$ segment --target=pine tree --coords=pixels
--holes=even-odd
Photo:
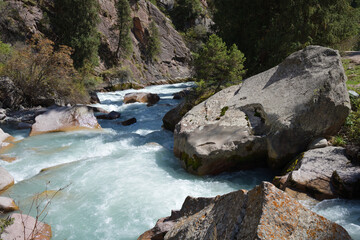
[[[199,0],[177,0],[173,9],[170,13],[174,24],[178,30],[183,31],[189,28],[194,25],[196,18],[199,17],[203,10],[201,6],[201,4]]]
[[[245,60],[244,56],[238,49],[235,44],[228,50],[226,45],[221,38],[213,34],[195,59],[195,64],[196,76],[199,81],[203,81],[204,88],[205,87],[215,88],[215,92],[219,91],[223,87],[231,85],[240,83],[245,72],[243,64]]]
[[[159,31],[154,21],[152,21],[149,26],[149,30],[147,39],[146,40],[146,52],[148,61],[151,61],[155,59],[160,53],[161,48],[161,44],[159,36]]]
[[[128,1],[129,0],[118,0],[116,3],[116,8],[118,16],[117,23],[116,25],[119,31],[119,37],[118,44],[116,52],[116,55],[121,58],[128,56],[132,49],[132,45],[130,36],[131,22],[132,24],[131,13],[130,5]]]
[[[217,9],[214,16],[218,34],[229,44],[235,43],[244,52],[248,59],[247,65],[253,73],[259,72],[269,68],[279,63],[289,54],[310,44],[314,44],[326,46],[332,46],[358,33],[358,17],[355,11],[350,5],[350,0],[240,0],[213,0]]]
[[[80,68],[88,64],[94,66],[98,64],[98,48],[100,43],[99,34],[97,31],[97,25],[99,21],[98,11],[99,7],[97,0],[55,0],[55,11],[53,19],[55,33],[59,39],[57,43],[69,46],[75,50],[72,56],[76,68]]]

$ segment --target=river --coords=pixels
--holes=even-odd
[[[138,91],[158,93],[161,99],[157,104],[151,107],[138,103],[124,105],[122,101],[125,94],[136,90],[129,90],[98,94],[101,104],[94,105],[108,110],[121,112],[121,118],[116,120],[99,120],[103,131],[86,131],[46,134],[27,138],[29,130],[17,130],[2,126],[5,130],[21,141],[5,155],[18,159],[12,163],[0,162],[1,166],[5,168],[14,176],[16,185],[2,195],[9,196],[16,200],[23,212],[35,216],[37,211],[34,207],[30,210],[32,203],[38,199],[42,200],[46,192],[50,197],[57,190],[64,187],[51,201],[44,221],[52,226],[53,240],[134,240],[141,234],[155,225],[157,219],[170,215],[172,209],[179,209],[187,195],[209,197],[240,189],[251,189],[263,180],[271,181],[274,173],[264,169],[223,174],[215,177],[200,177],[191,175],[182,169],[178,160],[173,155],[173,134],[161,128],[163,115],[180,102],[172,99],[172,94],[192,85],[191,83],[151,86]],[[360,201],[329,200],[320,203],[312,209],[345,227],[355,239],[360,239]],[[118,123],[133,117],[137,118],[137,123],[126,127]],[[45,203],[40,203],[40,209]],[[37,198],[43,191],[47,191]]]

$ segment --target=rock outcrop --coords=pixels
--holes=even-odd
[[[0,212],[1,212],[5,213],[19,210],[19,208],[15,203],[13,199],[5,197],[0,197]]]
[[[1,238],[4,240],[21,240],[25,239],[42,240],[50,240],[52,236],[51,226],[47,224],[41,222],[30,216],[22,214],[15,214],[9,216],[15,220],[10,226],[6,227],[4,232],[2,233]]]
[[[295,156],[306,149],[311,142],[317,138],[330,136],[336,133],[344,122],[350,110],[350,103],[345,83],[346,79],[338,51],[318,46],[309,46],[302,50],[294,53],[277,66],[267,71],[245,80],[242,84],[225,89],[221,91],[195,107],[183,117],[180,123],[176,126],[174,134],[174,154],[181,158],[182,164],[188,171],[199,175],[214,174],[239,168],[245,168],[263,165],[266,159],[269,166],[273,168],[282,168]]]
[[[288,188],[294,191],[305,193],[318,200],[328,199],[341,197],[346,198],[360,198],[360,166],[354,165],[346,156],[346,149],[339,147],[328,147],[324,148],[310,150],[298,156],[288,170],[288,173],[284,176],[280,177],[276,177],[274,181],[279,188],[286,191]]]
[[[50,110],[36,117],[29,136],[32,136],[52,132],[56,132],[73,131],[85,129],[99,129],[101,128],[96,119],[94,115],[92,110],[85,106],[76,106],[72,107],[61,107]]]
[[[309,210],[270,183],[264,182],[249,192],[242,190],[213,198],[197,198],[187,197],[180,211],[173,214],[169,217],[158,221],[157,226],[139,237],[139,240],[152,239],[190,239],[194,240],[219,239],[245,239],[243,240],[261,239],[351,239],[346,230],[337,224],[326,219]]]
[[[0,167],[0,192],[2,192],[4,191],[13,185],[14,185],[14,179],[4,168]]]
[[[23,99],[21,90],[16,87],[11,79],[6,77],[0,77],[0,102],[3,108],[6,108],[15,109],[19,107],[19,105],[23,103],[24,99]]]
[[[160,99],[160,97],[156,94],[149,93],[143,92],[135,92],[133,93],[129,93],[124,96],[124,98],[123,102],[126,104],[138,102],[141,103],[148,103],[149,105],[153,105],[157,103]]]

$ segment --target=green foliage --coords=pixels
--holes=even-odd
[[[197,26],[189,28],[186,32],[182,34],[186,42],[186,45],[189,47],[192,52],[197,53],[201,50],[204,44],[208,38],[208,33],[206,28],[202,25],[197,25]]]
[[[84,102],[86,95],[83,84],[77,80],[78,76],[77,72],[73,66],[73,61],[71,58],[71,48],[62,45],[58,47],[58,51],[54,49],[54,43],[47,39],[43,39],[35,37],[31,41],[29,45],[15,51],[11,58],[6,62],[2,72],[0,73],[11,78],[16,86],[21,90],[26,104],[33,106],[39,97],[52,98],[59,98],[64,99],[70,103],[75,103]]]
[[[2,69],[7,61],[11,58],[13,52],[13,48],[8,44],[3,43],[0,39],[0,71],[1,73]]]
[[[225,108],[224,106],[221,110],[220,116],[224,116],[226,112],[229,108],[227,105]]]
[[[172,11],[170,13],[173,22],[176,27],[177,30],[184,31],[194,25],[195,21],[203,12],[200,1],[198,0],[177,0]]]
[[[342,59],[344,69],[348,79],[347,84],[349,88],[352,88],[353,85],[357,85],[360,84],[360,65],[353,64],[349,59],[344,59],[343,61]]]
[[[156,58],[160,53],[161,48],[161,44],[159,36],[159,32],[157,27],[154,21],[152,21],[149,26],[149,29],[148,34],[146,40],[146,48],[147,60],[150,61],[155,60]]]
[[[117,11],[118,17],[116,26],[119,32],[119,36],[118,45],[116,52],[116,55],[121,58],[128,57],[132,50],[132,44],[130,36],[130,32],[132,25],[131,12],[130,5],[128,0],[119,0],[114,4],[116,4],[115,6]]]
[[[76,68],[82,68],[87,62],[94,66],[98,64],[98,51],[100,40],[97,30],[97,25],[99,21],[98,13],[99,9],[98,0],[54,0],[54,7],[55,13],[52,19],[55,33],[56,33],[59,39],[59,43],[65,45],[69,46],[75,50],[72,56]]]
[[[221,90],[221,88],[240,83],[245,72],[243,64],[245,60],[244,56],[238,49],[234,44],[228,51],[226,44],[222,40],[222,39],[215,35],[211,35],[208,41],[200,52],[196,57],[194,64],[195,69],[200,88],[215,88],[215,92]]]
[[[348,0],[314,0],[310,1],[300,0],[245,0],[241,1],[235,0],[213,0],[217,10],[214,15],[214,20],[216,24],[216,29],[219,35],[229,44],[235,43],[244,52],[248,59],[247,66],[252,73],[260,72],[273,66],[279,63],[291,53],[304,47],[310,44],[333,46],[350,37],[358,34],[358,15],[355,9],[351,7]]]
[[[2,240],[1,238],[2,232],[3,234],[6,228],[14,223],[14,218],[6,217],[8,218],[0,218],[0,240]]]

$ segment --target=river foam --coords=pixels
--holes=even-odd
[[[18,202],[24,213],[28,212],[35,195],[46,190],[56,190],[62,187],[68,186],[56,195],[48,209],[48,214],[45,221],[51,225],[53,230],[53,240],[87,240],[97,239],[120,240],[135,239],[146,230],[152,228],[158,218],[170,215],[171,210],[180,208],[187,195],[195,196],[211,197],[240,189],[251,189],[263,180],[272,181],[273,174],[267,170],[261,169],[224,174],[213,177],[209,176],[201,177],[191,175],[184,171],[173,154],[173,134],[161,128],[161,120],[165,113],[178,104],[179,100],[172,100],[172,94],[192,85],[192,83],[155,86],[140,90],[159,94],[161,98],[158,104],[151,107],[138,103],[123,105],[122,101],[125,94],[137,90],[129,90],[110,93],[98,93],[101,104],[94,105],[110,111],[121,111],[121,118],[116,120],[98,120],[104,131],[86,131],[63,133],[53,133],[31,137],[27,137],[28,132],[9,129],[11,134],[22,140],[7,155],[18,158],[12,163],[1,162],[1,166],[5,167],[15,178],[16,185],[4,194],[13,198]],[[327,217],[336,215],[331,211],[342,212],[337,206],[345,206],[344,202],[335,202],[331,205],[317,205],[314,210]],[[339,217],[345,222],[338,222],[349,230],[354,238],[359,238],[351,229],[357,230],[360,220],[353,217]],[[137,123],[126,127],[118,123],[136,116]],[[355,206],[348,215],[353,216],[352,211],[359,210],[360,203],[351,204]],[[35,216],[36,212],[33,208],[30,214]],[[50,168],[45,171],[38,173],[45,168]]]

